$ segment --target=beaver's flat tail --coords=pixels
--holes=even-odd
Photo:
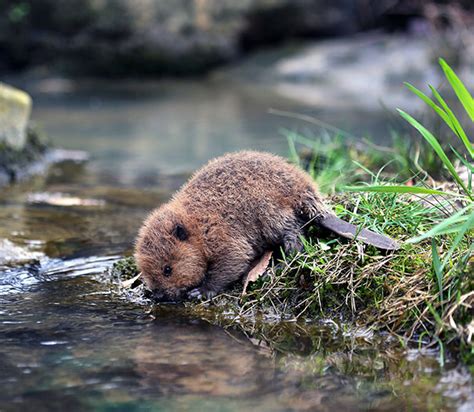
[[[389,237],[373,232],[367,229],[359,229],[358,227],[339,218],[334,215],[330,214],[317,221],[320,225],[328,229],[345,238],[361,240],[363,242],[385,250],[395,250],[400,247],[398,243]]]

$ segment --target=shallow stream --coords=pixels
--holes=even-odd
[[[58,146],[89,151],[91,158],[86,164],[66,163],[52,167],[47,175],[0,192],[0,237],[21,248],[24,263],[14,262],[0,266],[0,411],[98,410],[103,411],[181,410],[232,411],[261,410],[265,411],[314,410],[328,411],[473,410],[472,377],[449,357],[441,368],[437,351],[404,350],[388,337],[344,332],[330,323],[312,324],[310,333],[297,333],[308,325],[274,325],[282,336],[279,347],[268,346],[263,338],[245,334],[237,329],[225,329],[188,315],[175,305],[151,310],[118,295],[102,274],[118,257],[131,252],[136,231],[147,212],[168,198],[184,182],[190,172],[210,158],[227,151],[251,147],[286,154],[286,140],[278,131],[283,128],[304,130],[308,125],[267,114],[268,107],[301,112],[308,109],[254,88],[202,83],[178,83],[99,85],[91,82],[79,85],[54,81],[30,84],[35,103],[33,118]],[[355,109],[344,113],[313,109],[319,118],[356,133],[368,132],[382,142],[387,138],[382,111],[366,119]]]

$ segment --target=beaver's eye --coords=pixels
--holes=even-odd
[[[172,270],[172,268],[168,265],[166,265],[163,270],[164,275],[168,277],[171,276]]]

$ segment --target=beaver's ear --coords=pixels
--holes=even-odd
[[[188,233],[186,229],[183,225],[179,224],[177,224],[174,230],[174,236],[181,241],[184,241],[188,239]]]

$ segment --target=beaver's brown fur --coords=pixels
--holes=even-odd
[[[287,253],[302,249],[301,237],[310,222],[318,223],[329,217],[327,228],[334,223],[331,219],[338,220],[325,205],[313,181],[309,175],[280,157],[265,153],[246,151],[226,155],[213,160],[195,174],[170,201],[152,212],[143,224],[137,239],[135,256],[147,287],[154,292],[157,300],[179,300],[186,297],[211,296],[225,288],[246,274],[265,251],[282,246]],[[339,233],[350,238],[350,233]]]

